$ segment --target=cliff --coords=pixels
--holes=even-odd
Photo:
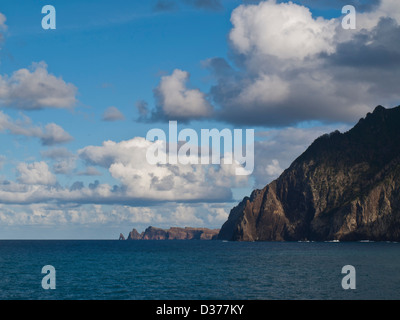
[[[135,229],[132,230],[126,240],[209,240],[216,239],[220,229],[197,228],[185,227],[186,228],[172,227],[168,229],[163,229],[150,226],[144,232],[140,233]]]
[[[243,241],[324,240],[349,240],[400,241],[400,106],[389,110],[379,105],[373,113],[369,113],[346,133],[335,132],[324,135],[314,141],[305,152],[296,159],[278,178],[260,190],[253,191],[250,197],[246,197],[231,211],[228,219],[221,228],[218,239]]]

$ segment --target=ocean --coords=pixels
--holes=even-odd
[[[9,300],[140,300],[286,300],[315,299],[322,300],[338,299],[353,300],[374,299],[400,300],[400,243],[371,242],[237,242],[186,240],[150,241],[84,240],[0,240],[0,300]],[[354,278],[355,289],[344,289],[341,282],[346,275],[341,269],[347,265],[353,266],[355,271]],[[43,289],[41,280],[48,275],[41,270],[46,265],[54,266],[54,279],[55,289]]]

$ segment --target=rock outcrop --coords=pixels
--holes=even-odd
[[[389,110],[379,105],[374,111],[359,121],[357,125],[345,133],[335,132],[321,136],[281,174],[281,176],[260,190],[253,191],[250,197],[246,197],[231,211],[228,219],[221,229],[217,239],[246,241],[327,240],[355,241],[360,240],[389,241],[400,241],[400,106]]]
[[[168,229],[163,229],[150,226],[144,232],[140,233],[135,229],[132,230],[126,240],[212,240],[217,238],[220,229],[197,228],[185,227],[186,228],[172,227]]]
[[[129,234],[127,240],[140,240],[142,239],[142,235],[138,233],[139,232],[135,229],[133,229]]]

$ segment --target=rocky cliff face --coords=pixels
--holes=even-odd
[[[335,132],[321,137],[314,141],[312,145],[285,170],[280,177],[261,190],[256,190],[231,210],[228,220],[221,228],[218,239],[247,241],[268,240],[351,240],[400,241],[400,106],[389,110],[379,105],[374,111],[359,121],[357,125],[346,133]]]
[[[186,227],[184,228],[173,227],[166,229],[157,228],[150,226],[144,232],[140,233],[135,229],[130,232],[127,240],[209,240],[216,239],[219,233],[219,229],[195,228]]]

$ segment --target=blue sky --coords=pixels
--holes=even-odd
[[[0,187],[0,238],[116,238],[120,232],[126,233],[134,227],[140,230],[150,225],[162,227],[179,226],[220,227],[234,205],[255,188],[261,188],[278,176],[318,135],[338,129],[345,131],[379,103],[389,108],[398,105],[399,95],[396,85],[400,50],[398,44],[400,9],[394,0],[370,1],[229,1],[207,0],[102,1],[19,1],[3,0],[0,6]],[[229,167],[165,167],[159,170],[143,162],[144,143],[141,139],[153,127],[168,131],[168,120],[178,120],[179,128],[208,129],[255,129],[255,169],[249,177],[235,177]],[[341,29],[342,7],[352,3],[357,11],[357,27],[354,31]],[[56,10],[56,30],[42,30],[42,6],[52,4]],[[349,64],[349,60],[361,63]]]

